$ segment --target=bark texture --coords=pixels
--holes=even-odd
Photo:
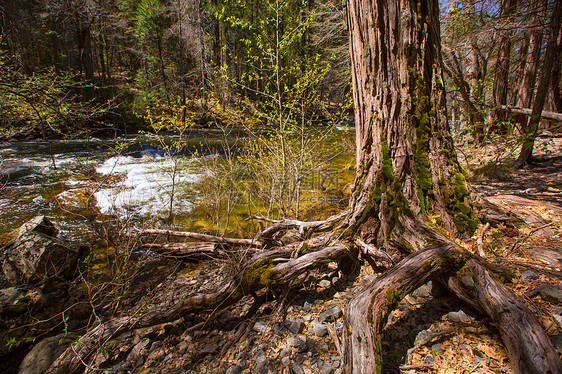
[[[453,232],[472,231],[475,227],[471,203],[463,172],[457,161],[448,125],[441,68],[442,62],[440,49],[439,8],[437,1],[387,1],[357,0],[347,2],[347,22],[349,30],[354,93],[357,153],[357,175],[351,201],[350,225],[367,241],[388,247],[392,243],[410,249],[419,249],[428,244],[427,238],[405,233],[418,231],[412,228],[411,221],[430,215],[437,215],[447,229]]]

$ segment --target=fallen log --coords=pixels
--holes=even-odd
[[[146,243],[141,245],[141,247],[163,255],[178,258],[193,258],[205,256],[217,255],[220,246],[218,243],[198,242],[192,242],[188,243],[170,243],[166,244]]]
[[[513,106],[501,105],[496,106],[505,111],[530,116],[532,115],[532,109],[525,108]],[[541,113],[541,117],[547,119],[558,121],[562,121],[562,113],[558,113],[554,112],[546,111],[543,110]]]
[[[190,238],[207,242],[217,243],[229,245],[240,246],[261,247],[263,246],[263,242],[259,240],[250,239],[228,238],[219,236],[190,232],[176,231],[170,230],[148,229],[138,231],[138,235],[163,235],[170,236],[183,237]]]

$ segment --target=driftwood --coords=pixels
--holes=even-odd
[[[504,110],[508,112],[530,116],[532,115],[532,109],[525,108],[513,106],[499,105],[498,106],[499,108]],[[558,121],[562,121],[562,113],[558,113],[554,112],[546,111],[543,110],[541,113],[541,117],[546,119]]]

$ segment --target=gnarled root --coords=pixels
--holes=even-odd
[[[64,352],[53,364],[46,373],[80,373],[91,359],[94,353],[113,337],[123,332],[176,320],[184,316],[199,312],[210,312],[230,306],[246,295],[254,295],[258,290],[280,288],[289,285],[298,276],[329,261],[337,261],[349,253],[344,245],[332,245],[319,250],[307,253],[295,258],[291,258],[295,248],[286,247],[278,250],[260,253],[254,256],[244,270],[221,289],[211,294],[197,295],[175,305],[159,307],[145,313],[141,316],[116,318],[97,326],[85,335],[75,344]]]
[[[431,279],[446,277],[450,289],[460,298],[492,319],[498,326],[515,370],[520,373],[562,373],[562,364],[551,343],[537,319],[525,306],[522,300],[500,284],[475,257],[453,244],[446,246],[433,247],[410,255],[369,285],[350,302],[345,313],[344,342],[344,361],[347,373],[382,373],[381,340],[381,333],[388,315],[402,298]]]

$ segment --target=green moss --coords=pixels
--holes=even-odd
[[[454,176],[454,192],[455,196],[458,200],[462,200],[465,197],[469,195],[469,191],[463,174],[459,172],[457,172]]]
[[[8,317],[15,317],[22,314],[26,312],[28,308],[31,301],[31,299],[27,296],[20,299],[14,304],[5,306],[3,312],[3,314],[7,316]]]
[[[382,148],[383,164],[382,169],[384,177],[389,181],[394,181],[394,172],[393,168],[391,154],[389,146],[388,148],[386,133],[382,132],[380,136],[381,148]]]
[[[275,266],[275,265],[271,259],[265,259],[256,263],[252,268],[245,271],[242,277],[241,281],[241,285],[243,289],[248,290],[269,286],[274,277],[275,273],[270,270]]]

